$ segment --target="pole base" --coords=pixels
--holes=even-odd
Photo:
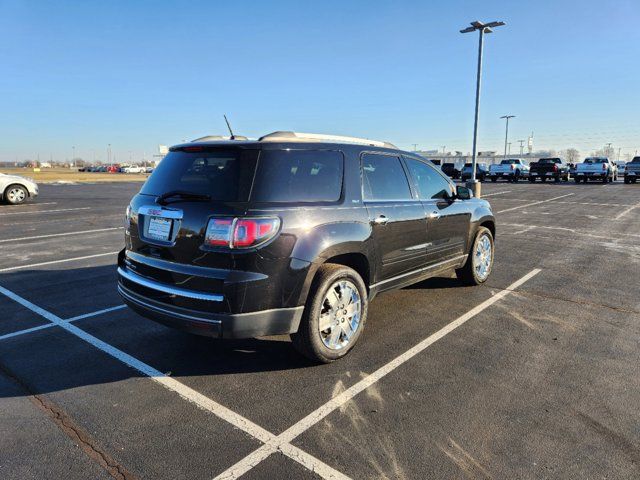
[[[467,181],[465,186],[471,190],[475,198],[480,198],[481,196],[481,184],[482,183],[477,180],[469,180],[471,181]]]

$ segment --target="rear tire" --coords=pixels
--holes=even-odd
[[[466,285],[478,285],[484,283],[490,275],[492,269],[494,258],[494,240],[490,230],[485,227],[480,227],[477,232],[470,249],[468,258],[464,266],[455,271],[457,278]],[[490,254],[489,261],[486,271],[483,271],[482,268],[478,268],[478,262],[485,259],[488,252]],[[486,238],[490,247],[489,252],[482,248],[485,243]],[[485,254],[478,254],[479,248]]]
[[[531,175],[528,180],[531,183],[535,183],[535,179],[536,181],[535,177],[531,177]]]
[[[541,177],[541,182],[544,183],[546,182],[546,177]]]
[[[15,184],[8,186],[5,190],[3,196],[5,202],[11,205],[18,205],[23,203],[27,200],[28,196],[28,192],[26,188],[21,185]]]
[[[630,183],[630,179],[626,177],[624,179],[624,183],[627,184],[629,184]]]
[[[491,177],[491,182],[496,183],[497,181],[497,177]]]
[[[343,357],[353,348],[363,331],[366,323],[368,304],[368,296],[366,286],[358,273],[349,267],[336,264],[325,264],[320,267],[312,283],[298,331],[291,336],[294,347],[297,351],[314,362],[329,363]],[[324,330],[320,329],[321,315],[326,318],[331,318],[331,323]],[[331,343],[333,328],[337,332],[337,336],[335,348],[330,348],[325,342]],[[355,297],[359,298],[359,311],[354,310],[350,318],[349,305],[356,305]],[[357,293],[346,298],[342,298],[343,292]],[[356,314],[360,315],[354,330],[352,326],[356,319]],[[328,298],[333,300],[337,308],[332,308]],[[347,339],[347,329],[351,332],[351,336]],[[340,284],[348,285],[345,289],[340,288]]]

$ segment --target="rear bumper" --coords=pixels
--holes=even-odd
[[[583,177],[592,178],[602,178],[610,176],[611,175],[607,172],[576,172],[575,177],[580,178],[585,178]]]
[[[138,284],[147,289],[156,290],[164,294],[186,298],[194,298],[193,295],[197,295],[199,301],[221,302],[225,299],[220,295],[206,295],[177,288],[147,279],[127,270],[118,267],[118,291],[127,305],[142,316],[171,327],[199,335],[223,338],[250,338],[262,336],[295,333],[298,329],[304,306],[265,310],[240,314],[210,312],[199,310],[194,310],[169,304],[152,299],[135,292],[124,284],[123,280],[130,284]]]

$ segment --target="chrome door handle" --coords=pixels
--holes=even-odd
[[[440,213],[437,211],[433,211],[427,215],[427,218],[430,219],[436,219],[440,217]]]
[[[388,223],[389,219],[384,215],[380,215],[374,219],[373,222],[378,225],[385,225]]]

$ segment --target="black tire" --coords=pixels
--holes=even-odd
[[[632,179],[631,180],[631,181],[634,185],[637,181],[637,179],[636,178]]]
[[[609,178],[608,176],[604,176],[602,182],[602,183],[606,184],[607,182],[608,184]]]
[[[513,178],[513,183],[518,183],[520,179],[520,176],[518,172],[516,172],[516,174]]]
[[[570,179],[570,175],[567,174],[564,178],[563,177],[564,182],[568,182]]]
[[[574,176],[574,180],[576,184],[579,184],[581,180],[579,179],[581,178],[575,177]]]
[[[555,183],[559,183],[561,179],[561,178],[558,174],[554,179]]]
[[[624,179],[624,183],[627,184],[629,184],[630,183],[630,179],[626,177]]]
[[[5,202],[11,205],[18,205],[24,203],[28,199],[29,195],[27,189],[21,185],[17,184],[13,184],[8,186],[5,190],[3,194],[3,198]]]
[[[457,278],[466,285],[478,285],[484,283],[490,276],[495,255],[495,249],[493,236],[488,228],[484,227],[479,227],[473,242],[471,246],[467,260],[464,266],[455,271]],[[473,264],[473,258],[477,245],[481,238],[486,235],[489,239],[491,244],[491,264],[488,272],[484,278],[479,277]]]
[[[354,346],[361,335],[366,323],[368,304],[368,296],[366,287],[360,275],[354,270],[346,266],[335,264],[324,264],[319,269],[312,283],[298,331],[290,336],[297,351],[314,362],[329,363],[345,356]],[[339,350],[331,349],[323,343],[319,327],[320,313],[322,311],[325,297],[333,284],[340,279],[345,279],[349,281],[357,288],[361,304],[361,318],[354,335],[346,346]]]
[[[535,177],[529,176],[528,181],[531,183],[535,183],[536,179]]]
[[[541,177],[541,182],[545,183],[546,181],[546,177],[542,176],[544,177]]]
[[[491,182],[496,183],[497,181],[497,177],[491,177]]]

